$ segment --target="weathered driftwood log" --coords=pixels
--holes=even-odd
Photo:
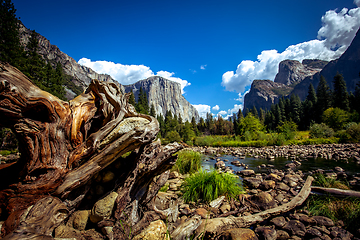
[[[217,236],[222,232],[229,229],[236,228],[248,227],[256,223],[261,222],[272,216],[284,213],[302,204],[306,200],[309,195],[311,191],[311,184],[314,179],[310,175],[306,181],[300,192],[288,203],[282,205],[259,213],[247,216],[239,217],[216,218],[212,219],[208,219],[207,221],[203,221],[200,225],[196,230],[196,235],[198,238],[204,235],[208,238],[212,238]]]
[[[80,204],[88,189],[87,185],[91,182],[92,177],[127,152],[133,151],[130,158],[121,162],[121,172],[117,173],[118,196],[115,217],[120,219],[122,215],[131,213],[131,221],[133,225],[140,222],[142,215],[137,212],[146,207],[167,178],[163,172],[170,168],[177,158],[172,155],[183,147],[178,144],[172,144],[164,147],[158,142],[153,142],[159,130],[159,125],[156,119],[150,116],[136,113],[134,107],[128,103],[128,94],[123,93],[117,84],[93,80],[86,91],[81,95],[69,102],[62,101],[48,93],[41,90],[17,69],[7,64],[0,63],[0,127],[7,127],[12,129],[18,138],[21,157],[17,162],[0,166],[0,220],[6,220],[1,230],[3,236],[13,231],[19,224],[19,219],[24,210],[39,200],[51,195],[58,197],[66,204],[68,208],[73,208]]]
[[[326,188],[322,187],[312,186],[311,189],[312,192],[315,192],[329,194],[334,195],[340,197],[355,197],[359,198],[360,196],[360,192],[351,190],[347,190],[334,188]]]

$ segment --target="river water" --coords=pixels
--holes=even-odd
[[[204,155],[202,162],[202,169],[208,170],[215,167],[216,159],[224,161],[225,165],[235,171],[240,171],[246,169],[243,167],[238,167],[231,164],[231,162],[237,160],[241,163],[243,163],[248,166],[248,169],[252,169],[256,172],[268,171],[266,170],[270,168],[262,168],[258,169],[258,165],[259,166],[263,164],[268,165],[273,165],[275,169],[281,170],[286,169],[285,164],[291,163],[291,159],[283,158],[276,158],[272,161],[265,159],[259,159],[251,157],[246,156],[245,159],[240,158],[229,155],[222,155],[219,157],[215,157],[207,155]],[[337,166],[343,168],[348,175],[352,175],[360,172],[360,165],[351,159],[348,160],[348,162],[344,161],[340,161],[331,160],[320,158],[309,158],[301,161],[301,165],[296,168],[297,170],[301,170],[304,172],[311,171],[319,169],[325,170],[327,172],[331,172]]]

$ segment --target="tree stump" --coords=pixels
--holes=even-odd
[[[118,219],[122,218],[131,223],[131,229],[144,225],[150,219],[157,218],[157,214],[144,214],[139,210],[152,209],[152,200],[160,188],[165,182],[168,176],[166,172],[175,162],[177,157],[172,155],[183,147],[177,143],[162,146],[159,141],[154,141],[159,131],[159,125],[156,119],[150,116],[137,113],[132,105],[128,103],[129,95],[122,92],[120,88],[114,83],[93,80],[85,92],[69,102],[65,102],[38,88],[24,75],[17,69],[5,63],[0,63],[0,127],[6,127],[11,128],[18,138],[21,157],[17,162],[0,165],[0,219],[6,220],[2,228],[2,237],[18,228],[21,214],[30,206],[51,196],[58,198],[68,207],[66,211],[70,211],[78,206],[84,198],[93,177],[110,164],[119,159],[124,153],[132,152],[130,160],[121,160],[121,173],[118,173],[116,207],[114,218]],[[115,226],[114,234],[120,234],[129,230]]]

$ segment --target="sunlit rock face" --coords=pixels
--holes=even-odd
[[[127,92],[133,91],[136,101],[137,101],[139,93],[141,87],[147,93],[148,101],[149,103],[154,105],[156,114],[158,115],[161,114],[165,117],[166,112],[170,110],[172,114],[178,116],[180,115],[183,121],[191,121],[193,116],[197,122],[200,118],[196,109],[185,99],[181,93],[181,88],[180,84],[166,79],[159,76],[153,76],[143,80],[137,82],[137,83],[129,85],[124,85],[126,93]]]

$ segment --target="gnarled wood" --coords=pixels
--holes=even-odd
[[[248,227],[253,224],[263,221],[272,216],[287,212],[296,207],[301,205],[306,200],[309,195],[311,191],[311,184],[314,179],[310,175],[306,181],[300,192],[289,202],[280,206],[270,209],[252,215],[240,217],[235,217],[219,218],[209,219],[205,222],[204,220],[201,224],[196,230],[196,234],[199,239],[203,234],[208,237],[215,237],[224,231],[229,229],[236,228]]]
[[[89,189],[88,185],[93,177],[127,152],[133,151],[130,160],[121,160],[122,171],[117,174],[118,197],[115,218],[120,219],[122,213],[131,213],[133,225],[137,224],[142,218],[140,209],[147,208],[166,177],[163,173],[170,168],[177,158],[172,155],[183,147],[178,144],[171,144],[167,146],[161,146],[160,142],[153,142],[159,130],[159,125],[156,119],[150,116],[137,113],[132,105],[128,103],[128,94],[123,93],[117,84],[93,80],[85,92],[69,102],[65,102],[38,88],[25,76],[18,69],[0,62],[0,127],[10,127],[17,136],[21,157],[16,163],[0,166],[0,218],[6,220],[2,228],[2,237],[14,230],[19,224],[20,217],[24,210],[38,201],[51,195],[60,198],[70,209],[79,205]],[[155,181],[157,175],[163,176]]]

